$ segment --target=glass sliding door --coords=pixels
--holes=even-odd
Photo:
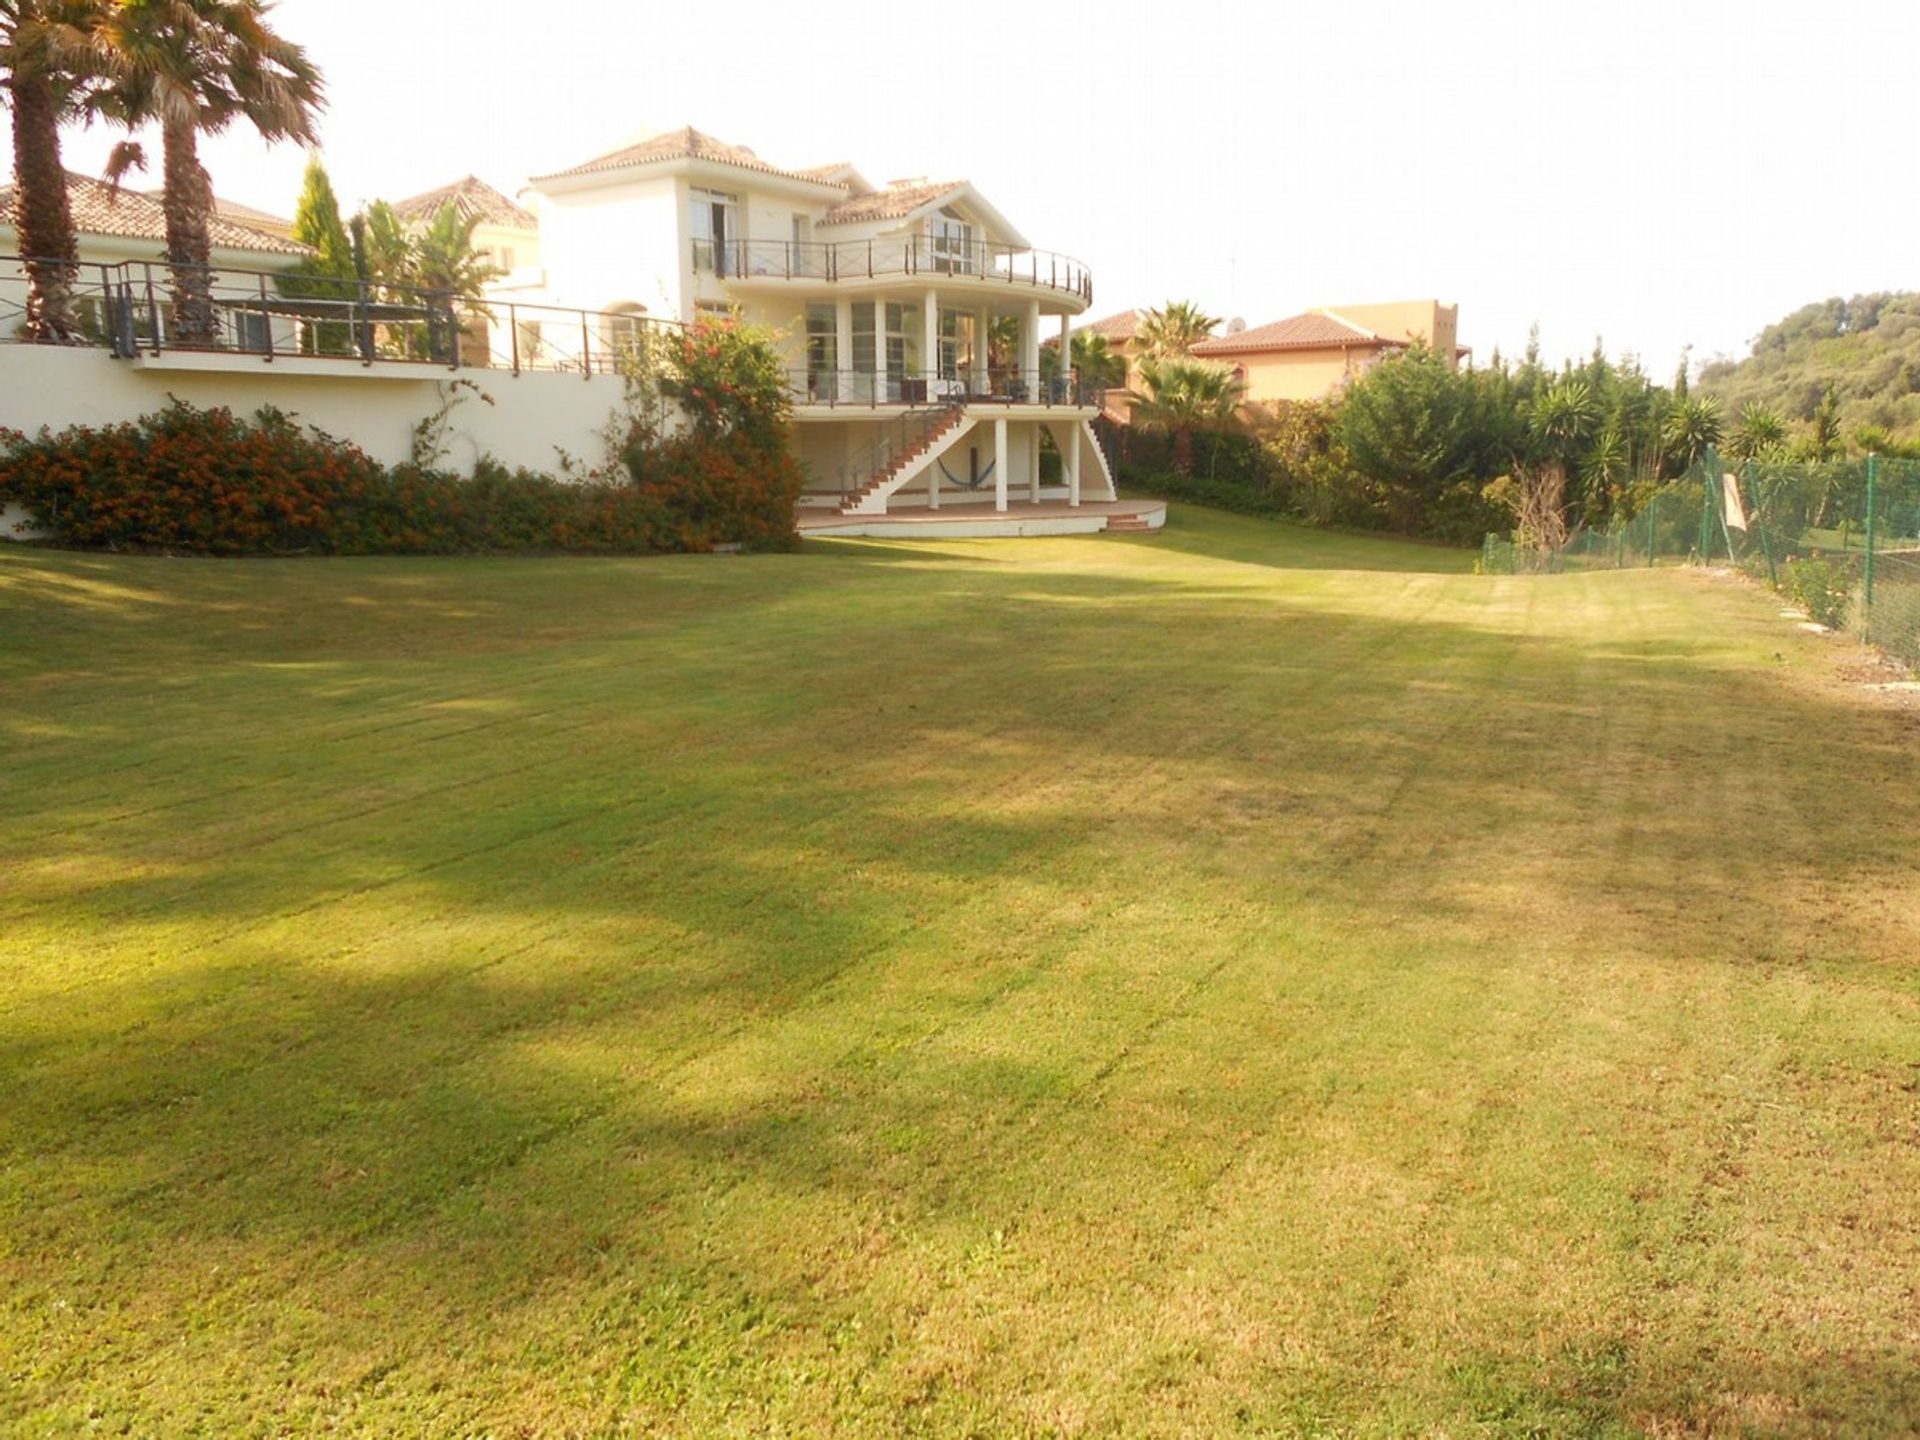
[[[693,186],[690,190],[689,232],[694,242],[694,265],[697,270],[708,270],[722,277],[739,269],[736,256],[732,253],[741,237],[737,226],[738,196]]]
[[[851,362],[853,398],[864,401],[876,400],[875,380],[878,367],[876,346],[875,301],[855,302],[852,307],[852,353]]]
[[[838,392],[837,324],[836,307],[833,302],[808,302],[805,313],[807,374],[807,397],[814,402],[831,402],[842,398]]]

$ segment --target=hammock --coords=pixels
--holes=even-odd
[[[937,459],[936,462],[943,476],[948,482],[969,490],[977,490],[991,478],[997,461],[990,461],[982,472],[976,477],[970,480],[955,476],[946,466],[943,459]]]

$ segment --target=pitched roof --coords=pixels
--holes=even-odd
[[[226,218],[272,234],[291,235],[293,220],[234,201],[215,196],[214,203],[216,213]],[[156,201],[164,201],[164,189],[156,187],[137,192]]]
[[[968,182],[962,180],[935,183],[919,182],[906,183],[894,182],[881,189],[850,197],[829,208],[817,223],[821,225],[835,225],[902,218],[929,203],[963,189]]]
[[[1295,349],[1351,347],[1369,345],[1404,349],[1406,342],[1389,339],[1328,312],[1308,312],[1234,334],[1212,338],[1194,345],[1192,353],[1198,356]]]
[[[1110,342],[1124,342],[1134,337],[1144,313],[1136,308],[1127,310],[1074,328],[1074,333],[1090,333],[1102,336]]]
[[[461,220],[476,219],[481,223],[531,230],[538,226],[534,215],[501,192],[471,174],[457,181],[394,203],[391,207],[400,218],[431,220],[450,202]]]
[[[823,179],[819,174],[778,168],[759,158],[751,149],[721,141],[689,126],[626,145],[579,164],[535,178],[554,179],[684,159],[699,160],[822,185],[836,185],[834,181]]]
[[[117,189],[105,182],[68,171],[68,198],[76,230],[83,234],[166,243],[165,213],[160,199],[131,189]],[[231,217],[233,208],[216,198],[214,214],[209,219],[209,237],[214,248],[298,256],[312,255],[312,249],[294,240],[249,226]],[[14,186],[0,187],[0,216],[10,216]]]

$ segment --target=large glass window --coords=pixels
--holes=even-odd
[[[973,320],[972,315],[963,311],[943,309],[939,317],[939,345],[938,372],[941,377],[950,379],[960,377],[971,355]]]
[[[837,371],[837,323],[836,306],[831,302],[808,302],[805,314],[808,393],[812,399],[829,400],[838,398]]]
[[[889,397],[898,398],[902,395],[901,385],[905,379],[922,377],[923,367],[921,325],[922,307],[917,304],[901,303],[886,303],[885,358]]]
[[[871,399],[873,392],[873,378],[878,368],[876,356],[875,302],[856,302],[852,307],[852,365],[857,399]]]
[[[974,242],[974,227],[950,209],[943,209],[933,217],[931,228],[932,268],[943,273],[976,273]]]
[[[689,232],[694,242],[694,267],[725,275],[738,270],[737,242],[742,239],[737,222],[738,196],[693,186],[690,190]]]

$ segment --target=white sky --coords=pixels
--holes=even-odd
[[[1699,359],[1740,352],[1763,325],[1807,301],[1868,290],[1920,287],[1911,66],[1920,49],[1920,4],[1894,2],[1458,0],[1454,3],[976,0],[957,5],[869,0],[281,0],[278,26],[308,46],[329,79],[324,155],[344,200],[412,194],[473,171],[511,193],[528,174],[583,159],[641,130],[692,125],[786,165],[852,160],[870,177],[969,178],[1039,246],[1078,256],[1093,269],[1097,314],[1184,297],[1255,325],[1314,306],[1433,295],[1460,304],[1463,343],[1517,353],[1537,319],[1546,356],[1634,351],[1663,379],[1688,341]],[[304,157],[234,133],[205,148],[217,190],[231,198],[290,215]],[[95,174],[112,136],[98,130],[69,140],[69,166]]]

